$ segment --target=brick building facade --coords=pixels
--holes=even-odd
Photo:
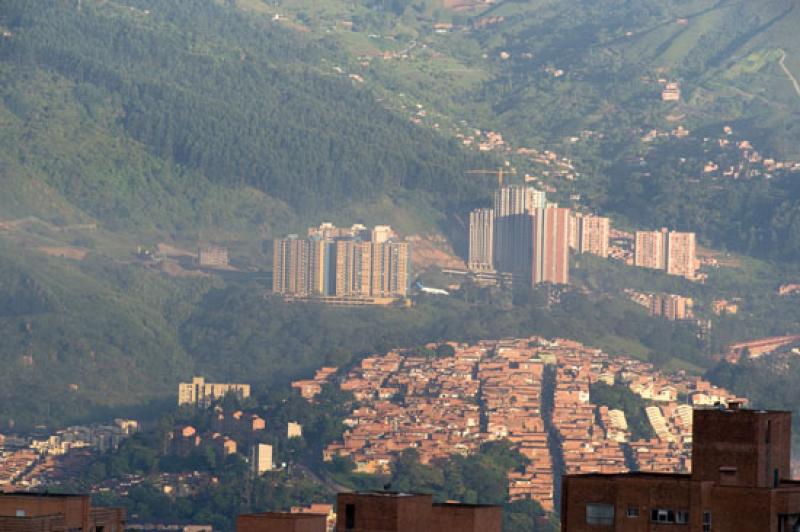
[[[123,532],[125,528],[125,510],[120,508],[95,508],[91,506],[90,497],[86,495],[75,495],[28,493],[0,493],[0,530],[7,532]]]
[[[327,515],[321,514],[297,513],[270,512],[240,515],[237,519],[236,528],[237,532],[326,532],[326,523]]]
[[[628,473],[607,475],[597,474],[565,476],[562,485],[562,532],[577,532],[610,530],[628,532],[660,530],[662,525],[677,525],[669,529],[696,532],[727,531],[746,532],[800,532],[800,482],[790,480],[791,416],[789,412],[742,410],[735,406],[728,409],[695,409],[691,474]]]
[[[338,494],[336,532],[500,532],[502,528],[502,511],[501,506],[457,504],[453,503],[433,504],[432,495],[389,492],[351,492]],[[240,515],[236,524],[238,532],[325,532],[325,515],[276,513]]]
[[[500,532],[502,523],[502,512],[500,506],[453,504],[434,504],[431,495],[387,492],[368,492],[364,493],[339,493],[337,501],[337,532]]]

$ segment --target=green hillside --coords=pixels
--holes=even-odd
[[[355,216],[370,222],[383,220],[387,204],[395,209],[390,219],[415,230],[461,202],[487,196],[486,184],[463,179],[463,168],[487,163],[433,130],[420,128],[384,106],[374,93],[334,70],[351,60],[336,48],[266,20],[254,19],[225,4],[208,1],[33,1],[4,1],[0,16],[0,193],[0,365],[9,370],[0,372],[0,427],[66,422],[101,415],[110,407],[138,407],[154,399],[172,400],[176,383],[197,371],[223,377],[211,362],[195,356],[205,348],[191,341],[197,334],[184,322],[201,309],[205,292],[223,282],[217,277],[162,273],[132,259],[138,245],[152,249],[161,241],[193,248],[200,240],[222,241],[231,247],[238,263],[253,270],[269,267],[269,238],[327,217]],[[275,351],[260,360],[277,371],[256,385],[282,384],[323,362],[324,350],[316,346],[303,366]],[[63,249],[79,254],[72,258],[53,257]],[[260,349],[251,342],[247,355]]]
[[[192,362],[177,340],[171,320],[180,319],[181,308],[197,297],[205,283],[172,281],[98,257],[90,257],[80,263],[33,253],[15,245],[0,242],[0,329],[3,340],[0,344],[0,363],[4,369],[0,374],[0,422],[4,428],[11,422],[23,428],[35,423],[75,420],[97,413],[100,406],[138,406],[156,397],[162,397],[172,390],[175,378],[192,370]]]
[[[448,139],[414,125],[382,107],[374,95],[332,69],[348,60],[335,50],[304,39],[303,35],[263,20],[253,21],[226,7],[200,0],[191,2],[6,2],[3,19],[8,33],[2,46],[4,122],[8,124],[5,160],[9,172],[37,174],[72,204],[91,215],[120,225],[155,222],[166,228],[204,220],[210,226],[262,223],[286,216],[276,199],[304,212],[372,199],[401,189],[419,189],[438,196],[446,192],[450,202],[484,193],[461,177],[465,166],[479,163]],[[256,188],[258,194],[249,193],[244,187]]]
[[[279,386],[324,364],[347,363],[359,354],[430,341],[531,334],[565,334],[604,348],[695,371],[709,366],[708,347],[698,342],[690,326],[653,320],[617,293],[636,277],[622,267],[585,263],[574,277],[587,290],[551,307],[542,292],[514,294],[470,286],[445,301],[423,299],[415,309],[336,309],[288,305],[266,297],[271,237],[329,219],[339,223],[390,221],[404,233],[442,232],[463,252],[465,212],[490,200],[491,177],[463,174],[465,169],[492,168],[503,160],[559,189],[550,196],[567,206],[578,202],[631,226],[668,226],[697,231],[703,243],[789,264],[800,257],[800,188],[796,179],[697,180],[696,169],[717,153],[701,143],[729,124],[766,157],[799,157],[800,97],[790,79],[800,76],[800,11],[795,0],[740,1],[736,0],[515,0],[452,10],[441,0],[295,0],[4,0],[0,14],[0,367],[0,428],[77,420],[174,399],[175,383],[193,374],[252,382],[259,391]],[[153,249],[160,243],[191,250],[202,240],[226,243],[243,274],[210,276],[143,263],[133,256],[138,246]],[[753,295],[749,323],[721,318],[709,344],[715,349],[744,335],[776,334],[800,328],[788,301]],[[574,162],[579,173],[572,181],[551,176],[512,149],[488,155],[461,146],[462,137],[497,129],[512,145],[554,150]],[[645,144],[639,140],[648,129],[671,130],[680,124],[693,132],[688,138]],[[659,78],[682,82],[682,102],[661,103]],[[727,292],[741,294],[757,274],[744,271]],[[788,283],[796,272],[763,265]],[[708,301],[722,293],[713,285],[696,296]],[[781,304],[783,319],[770,324],[767,315]],[[641,285],[672,281],[647,277]]]
[[[617,216],[624,225],[647,227],[666,225],[696,231],[704,244],[769,259],[794,260],[800,257],[800,241],[796,236],[800,197],[792,175],[753,179],[702,179],[703,166],[711,157],[703,139],[719,139],[724,126],[733,126],[736,141],[748,140],[762,157],[792,162],[800,159],[800,93],[794,85],[800,75],[800,11],[795,0],[756,2],[733,0],[552,1],[538,0],[457,3],[434,0],[390,2],[328,0],[321,2],[273,2],[249,0],[234,3],[243,13],[279,18],[286,27],[301,27],[320,42],[336,42],[360,62],[352,68],[396,108],[452,135],[469,136],[479,129],[500,131],[511,145],[553,150],[574,162],[580,178],[567,180],[545,175],[552,172],[509,150],[501,154],[524,173],[534,174],[559,190],[551,196],[563,204],[572,204],[575,196],[582,205]],[[680,126],[691,132],[689,137],[648,144],[640,140],[650,130],[668,133]],[[682,94],[680,103],[661,102],[660,92],[666,81],[679,81]],[[729,160],[733,167],[743,161]]]

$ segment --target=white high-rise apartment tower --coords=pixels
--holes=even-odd
[[[468,267],[471,271],[480,272],[487,272],[494,271],[494,224],[495,218],[493,209],[483,208],[473,210],[470,214],[469,225],[469,248]]]

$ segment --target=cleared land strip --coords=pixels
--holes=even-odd
[[[800,83],[791,72],[785,64],[786,54],[784,50],[780,49],[781,54],[781,58],[779,60],[779,65],[784,72],[792,83],[797,94],[800,96]]]

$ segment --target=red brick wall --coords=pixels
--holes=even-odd
[[[4,517],[0,516],[0,530],[4,532],[50,532],[55,530],[60,531],[67,529],[62,516],[49,516],[29,518]]]
[[[91,508],[90,513],[90,526],[97,527],[102,526],[106,532],[111,531],[113,529],[119,532],[124,531],[126,514],[124,508]]]
[[[87,529],[89,525],[89,496],[47,496],[7,494],[0,496],[0,516],[15,516],[17,510],[24,510],[28,517],[64,514],[67,528],[78,528]]]
[[[449,504],[438,504],[433,506],[431,531],[488,532],[501,532],[502,526],[502,509],[498,506],[476,506]]]
[[[355,507],[355,527],[352,532],[428,532],[432,508],[432,497],[428,495],[401,495],[377,494],[340,493],[337,500],[337,532],[344,532],[346,523],[346,506],[352,503]]]
[[[607,476],[565,477],[562,506],[562,532],[589,532],[593,531],[638,532],[665,530],[698,532],[702,530],[703,515],[706,511],[711,513],[712,530],[736,532],[759,532],[778,530],[778,514],[800,514],[800,485],[793,488],[786,487],[776,490],[731,486],[719,486],[709,482],[698,482],[676,476],[672,479],[659,479],[649,475],[640,477],[632,476]],[[608,526],[587,525],[586,520],[586,503],[610,503],[614,505],[614,525]],[[652,523],[649,512],[654,508],[689,511],[689,525]],[[638,518],[627,518],[627,508],[632,505],[638,508],[639,514]]]
[[[732,487],[713,487],[710,500],[705,500],[703,506],[696,511],[698,525],[702,522],[702,513],[710,510],[712,519],[712,530],[746,532],[777,531],[777,513],[771,502],[770,490]],[[798,512],[800,508],[795,507],[793,512]]]
[[[650,516],[651,509],[664,509],[689,511],[691,516],[691,504],[690,481],[687,476],[667,475],[660,478],[654,474],[641,477],[623,477],[607,476],[565,477],[563,484],[562,507],[562,532],[575,532],[613,530],[617,532],[640,532],[650,531],[651,527],[668,526],[651,523]],[[614,505],[614,524],[609,526],[587,525],[586,520],[586,503],[606,503]],[[628,518],[627,513],[629,505],[638,508],[638,517]]]
[[[780,479],[790,479],[791,427],[791,414],[786,412],[695,410],[693,427],[693,479],[718,481],[727,485],[772,487],[775,468]],[[735,468],[735,472],[721,473],[719,468]],[[766,436],[769,427],[770,434],[769,443]]]
[[[261,514],[254,514],[240,515],[237,519],[236,528],[237,532],[326,532],[326,515],[299,514],[273,513],[263,513]]]

